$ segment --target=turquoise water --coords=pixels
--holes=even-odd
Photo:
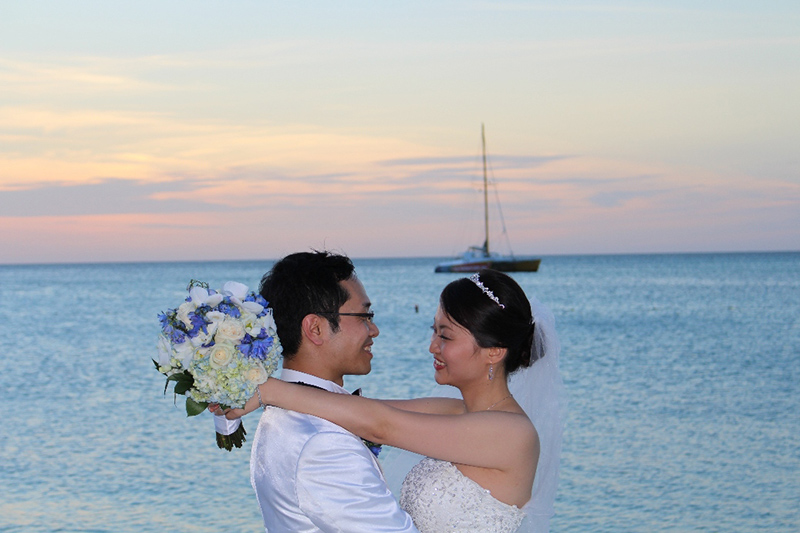
[[[799,253],[544,257],[540,272],[513,275],[529,294],[535,294],[554,311],[563,345],[562,366],[571,404],[553,531],[800,531],[800,445],[800,259]],[[209,417],[186,418],[170,395],[163,396],[163,380],[151,364],[158,330],[157,313],[180,302],[189,278],[204,279],[215,287],[232,278],[254,287],[271,262],[0,266],[0,321],[3,325],[0,387],[7,401],[0,441],[0,532],[174,532],[263,531],[256,501],[249,484],[249,444],[231,453],[217,450]],[[431,389],[432,367],[426,344],[439,290],[457,275],[432,273],[436,259],[355,260],[357,269],[373,301],[380,329],[371,376],[349,379],[346,385],[377,397],[420,395]],[[244,423],[252,433],[257,419],[251,414]]]

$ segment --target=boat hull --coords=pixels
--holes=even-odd
[[[537,272],[542,259],[534,258],[526,258],[502,259],[486,258],[486,259],[467,261],[453,261],[440,264],[436,266],[435,273],[444,273],[448,272],[463,273],[476,272],[485,269],[491,269],[503,272]]]

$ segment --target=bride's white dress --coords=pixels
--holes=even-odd
[[[483,533],[510,533],[516,531],[525,516],[524,512],[517,507],[503,503],[493,497],[490,492],[462,474],[452,463],[429,458],[425,458],[410,471],[403,483],[400,501],[400,505],[412,518],[420,533],[460,532]]]

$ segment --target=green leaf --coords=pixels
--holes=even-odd
[[[188,371],[184,370],[184,371],[170,375],[168,378],[169,381],[177,381],[175,382],[188,381],[186,380],[193,382],[193,378]]]
[[[193,400],[188,396],[186,399],[186,407],[187,417],[196,416],[200,414],[205,411],[208,406],[208,402],[197,402]]]
[[[182,381],[177,381],[174,387],[174,393],[183,395],[189,390],[190,390],[193,384],[192,382]]]
[[[167,378],[167,384],[171,381],[175,381],[174,393],[183,395],[193,386],[194,380],[192,376],[188,371],[184,370],[183,372],[173,374]]]

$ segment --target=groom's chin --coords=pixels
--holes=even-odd
[[[359,367],[354,369],[350,374],[353,375],[368,375],[371,371],[371,359],[362,362],[357,366]]]

